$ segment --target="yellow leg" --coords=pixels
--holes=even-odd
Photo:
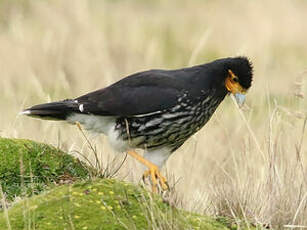
[[[158,183],[157,178],[159,181],[159,183],[161,187],[163,190],[166,190],[170,187],[168,187],[166,178],[162,176],[160,172],[158,167],[154,164],[144,158],[138,154],[134,151],[131,150],[127,152],[127,153],[149,168],[149,170],[144,172],[143,177],[143,179],[147,178],[149,176],[151,177],[152,183],[152,190],[153,192],[157,192]]]

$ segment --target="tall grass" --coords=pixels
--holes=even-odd
[[[106,86],[126,75],[150,68],[174,68],[203,63],[219,57],[246,55],[253,61],[255,70],[253,85],[247,97],[247,104],[240,113],[229,97],[225,100],[208,124],[169,159],[166,169],[179,181],[175,187],[183,199],[182,203],[185,208],[212,215],[231,217],[234,222],[245,220],[281,229],[285,226],[291,229],[307,227],[307,191],[306,176],[307,136],[306,132],[307,42],[307,2],[299,0],[247,1],[242,0],[228,1],[186,1],[128,1],[68,0],[62,1],[0,0],[0,109],[0,136],[28,138],[56,145],[73,153],[77,151],[92,153],[84,148],[87,144],[76,127],[52,122],[44,122],[18,116],[18,112],[23,108],[37,103],[75,97],[92,90]],[[141,166],[129,157],[119,173],[130,180],[138,181],[141,174]],[[105,138],[99,137],[95,141],[102,163],[115,154],[109,147]],[[87,156],[94,161],[94,155]]]

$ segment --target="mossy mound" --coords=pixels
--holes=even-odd
[[[0,138],[0,183],[7,200],[11,201],[16,197],[27,195],[37,194],[45,189],[48,185],[74,181],[78,179],[83,179],[88,178],[88,169],[83,166],[77,159],[49,145],[38,143],[28,140]]]
[[[57,187],[50,191],[24,200],[16,204],[8,210],[8,219],[4,214],[0,214],[0,230],[7,229],[8,221],[12,229],[38,229],[42,230],[63,229],[106,229],[110,230],[121,229],[190,229],[217,230],[228,229],[225,225],[207,217],[194,214],[179,210],[170,206],[162,200],[159,196],[153,195],[140,187],[130,184],[111,179],[101,179],[91,182],[82,182],[71,185],[65,185]]]
[[[229,225],[226,221],[220,221],[207,217],[177,209],[164,202],[160,196],[152,194],[138,186],[112,179],[104,179],[90,180],[89,172],[93,171],[71,156],[51,146],[27,140],[10,139],[0,138],[0,180],[1,186],[7,200],[12,200],[16,197],[24,197],[19,202],[15,202],[10,208],[0,211],[0,230],[9,229],[37,229],[41,230],[62,229],[90,230],[99,229],[147,229],[165,229],[169,230],[176,229],[194,229],[211,230],[236,229],[236,226]],[[30,197],[25,195],[41,194]],[[47,190],[52,185],[57,185]],[[77,179],[89,179],[79,181]]]

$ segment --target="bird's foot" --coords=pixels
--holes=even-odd
[[[134,151],[132,150],[126,152],[144,165],[148,167],[148,169],[143,175],[143,180],[145,183],[145,179],[148,177],[152,178],[151,179],[152,185],[152,191],[155,193],[159,192],[158,191],[159,185],[162,190],[168,190],[169,188],[166,178],[162,176],[159,170],[158,166],[157,166],[151,162],[141,156]]]
[[[161,174],[158,167],[156,165],[152,164],[153,165],[149,166],[149,170],[145,171],[142,178],[144,182],[146,178],[149,177],[151,178],[152,186],[152,190],[155,194],[156,193],[158,192],[159,184],[163,191],[170,189],[169,188],[166,178],[163,176]]]

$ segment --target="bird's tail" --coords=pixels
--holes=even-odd
[[[24,110],[20,114],[47,120],[64,120],[73,112],[77,109],[78,109],[78,104],[73,100],[63,100],[65,101],[54,102],[36,105]]]

